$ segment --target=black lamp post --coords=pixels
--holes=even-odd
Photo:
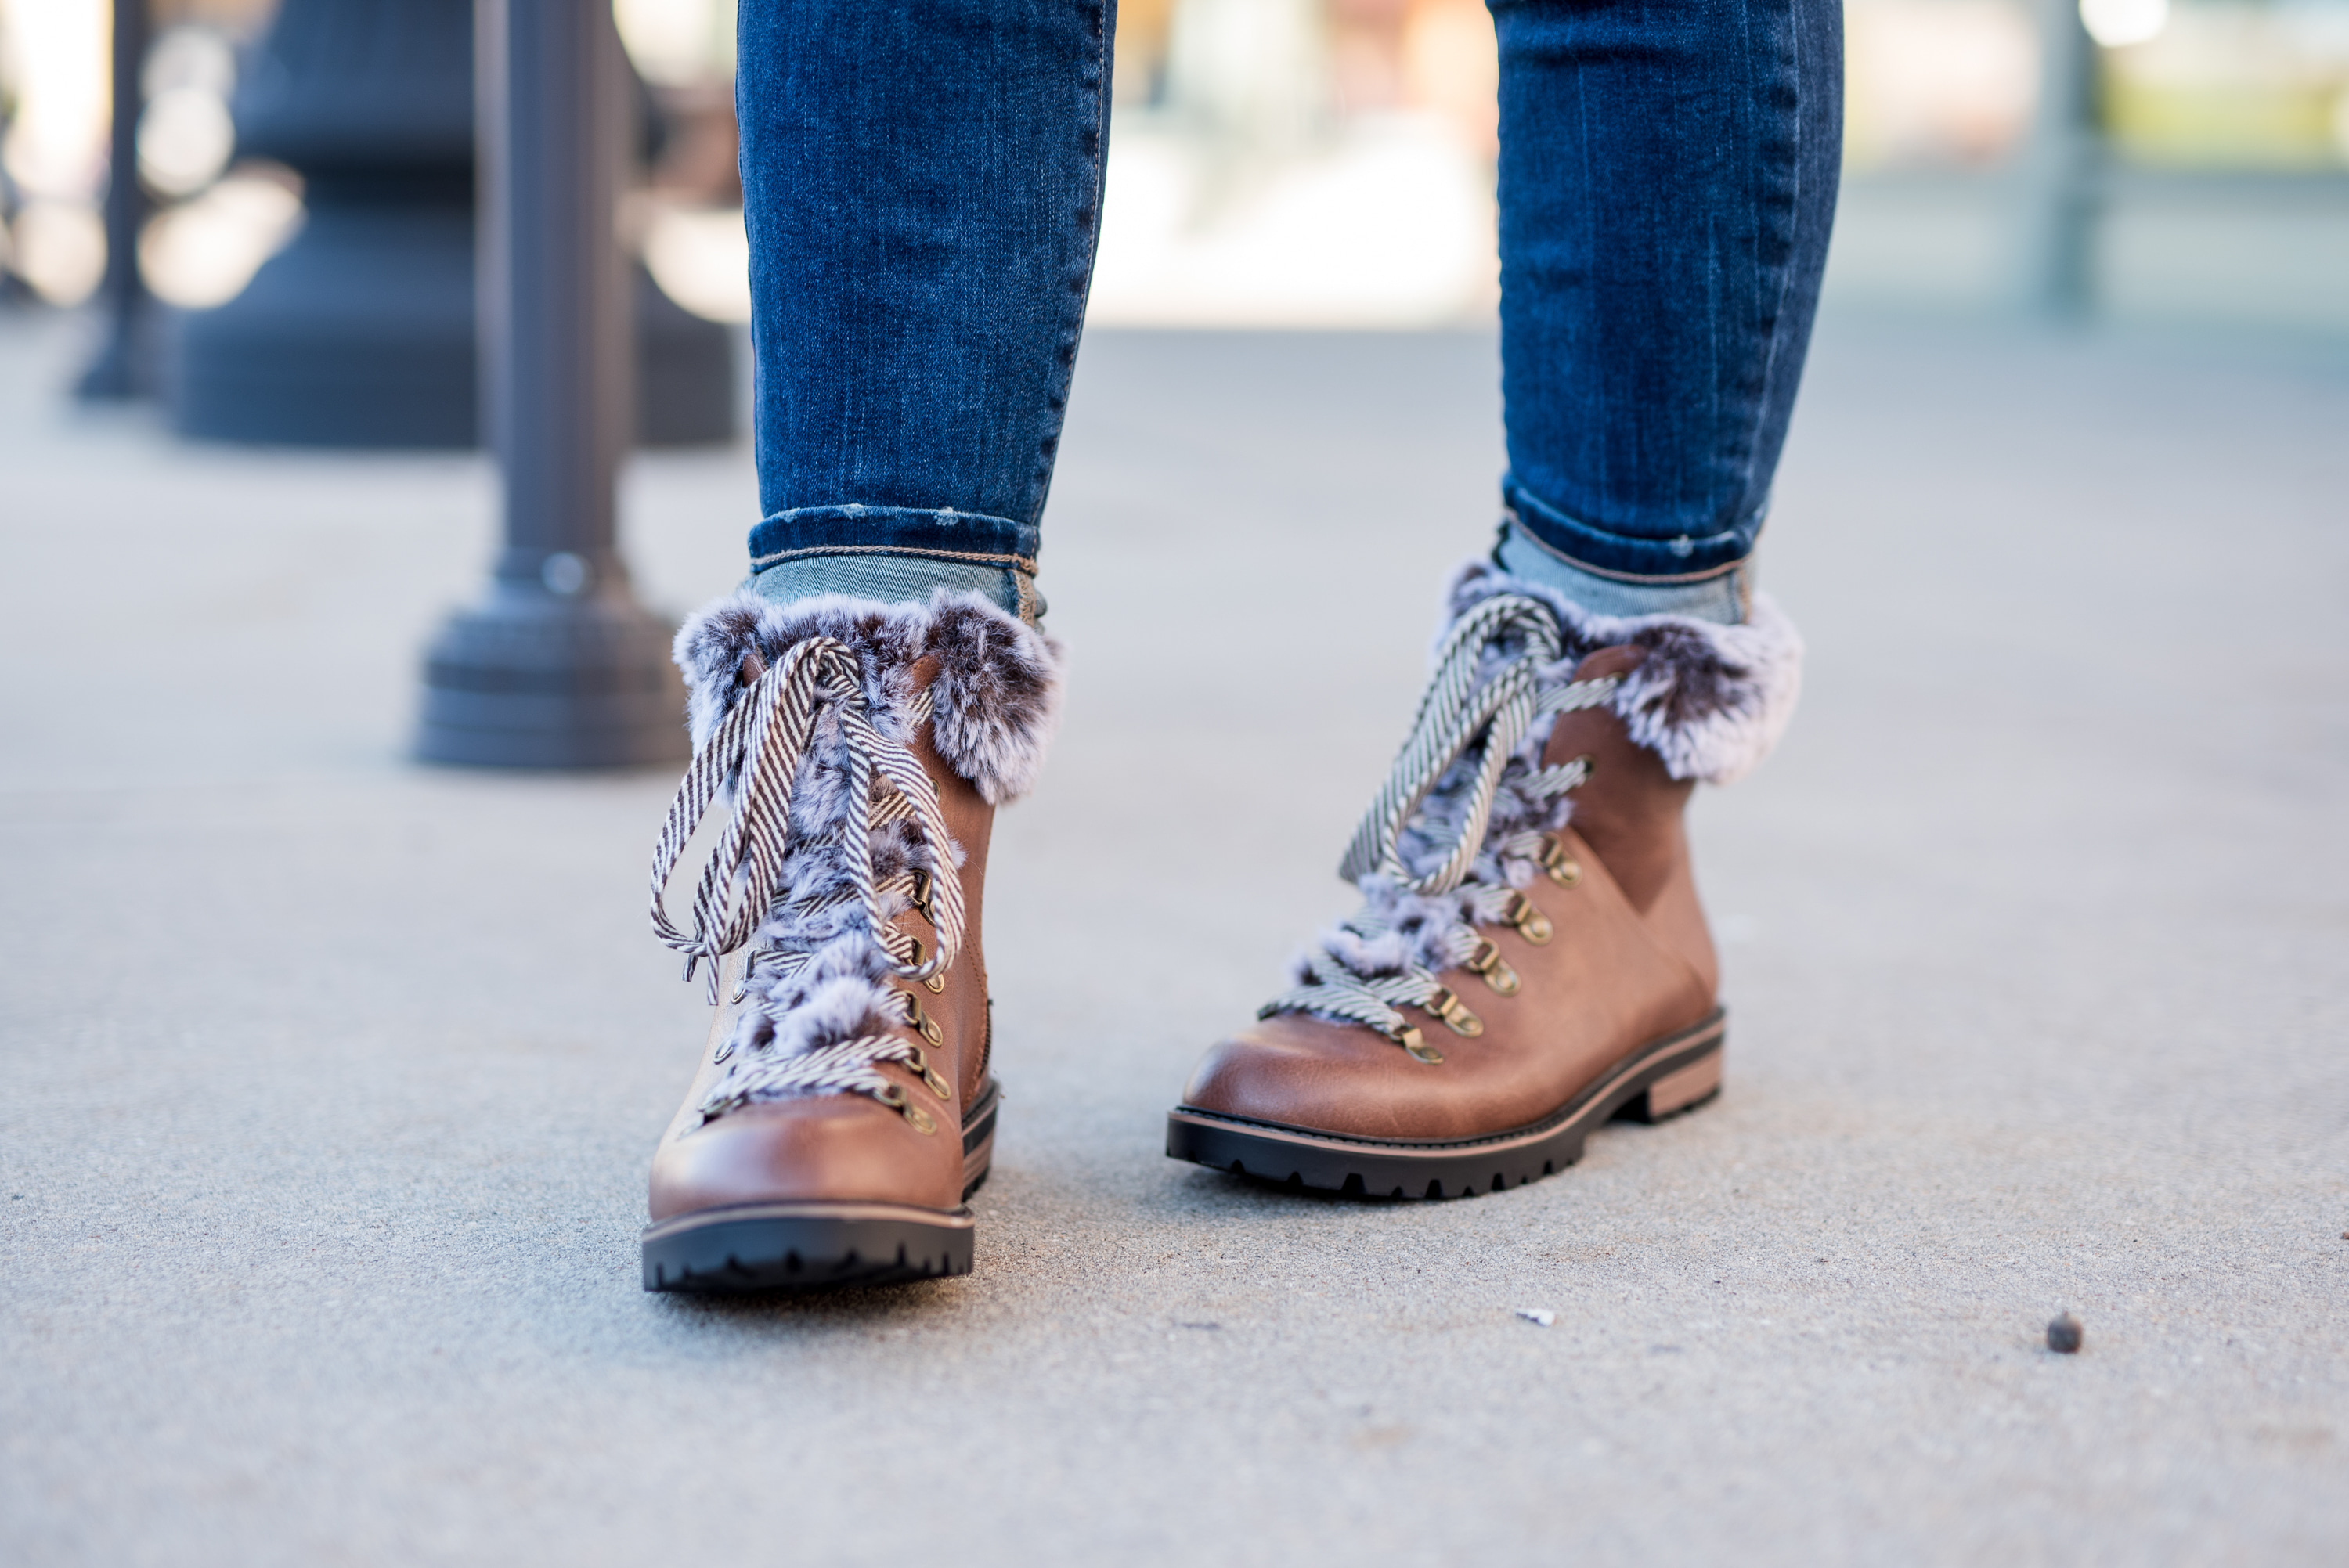
[[[275,160],[303,176],[305,221],[290,245],[263,265],[239,296],[214,309],[171,313],[164,358],[167,401],[177,430],[202,438],[350,447],[470,447],[485,429],[477,397],[474,6],[471,0],[285,0],[242,71],[234,106],[238,157]],[[731,333],[671,304],[636,267],[636,331],[660,391],[641,406],[637,437],[652,444],[727,440],[735,433]],[[636,98],[626,95],[611,110],[616,127],[634,121]]]
[[[88,400],[118,400],[145,397],[153,389],[148,339],[151,303],[139,268],[138,242],[147,206],[138,172],[137,134],[143,103],[142,75],[151,33],[147,0],[114,0],[111,26],[109,162],[103,217],[107,247],[106,269],[98,293],[104,335],[95,356],[76,384],[76,395]]]
[[[599,767],[680,760],[686,753],[683,686],[667,657],[668,629],[636,603],[615,545],[615,478],[631,415],[628,272],[615,234],[615,209],[630,114],[626,70],[608,5],[574,0],[480,0],[478,10],[482,177],[481,284],[482,403],[502,479],[504,541],[482,601],[450,616],[427,654],[419,755],[427,761],[521,767]]]

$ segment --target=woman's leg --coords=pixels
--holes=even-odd
[[[1764,520],[1816,304],[1839,173],[1842,67],[1839,0],[1492,0],[1501,57],[1502,342],[1509,460],[1503,565],[1555,583],[1593,610],[1628,614],[1668,610],[1735,620],[1750,591],[1744,570]]]
[[[752,281],[756,443],[762,517],[750,537],[758,592],[777,600],[834,590],[888,599],[927,597],[933,587],[977,588],[1032,620],[1039,533],[1078,346],[1098,231],[1107,135],[1114,0],[930,0],[916,5],[843,5],[835,0],[742,0],[737,103]]]
[[[688,916],[654,913],[661,939],[708,972],[715,1018],[701,1066],[653,1161],[643,1261],[647,1289],[717,1290],[881,1283],[968,1271],[975,1220],[964,1201],[988,1171],[997,1102],[981,914],[993,810],[1032,786],[1058,713],[1059,653],[1036,626],[1038,534],[1076,354],[1098,225],[1112,25],[1112,0],[926,0],[918,5],[743,0],[738,82],[757,367],[756,441],[763,519],[751,532],[753,590],[707,607],[678,635],[697,751],[657,850],[657,888],[696,844],[709,856]],[[698,830],[711,809],[732,814],[725,833]]]
[[[1762,759],[1788,717],[1798,685],[1800,640],[1746,579],[1813,315],[1837,173],[1838,53],[1836,0],[1494,0],[1502,58],[1501,248],[1510,511],[1495,557],[1456,576],[1437,667],[1414,727],[1342,864],[1364,902],[1296,962],[1288,989],[1206,1055],[1169,1120],[1169,1154],[1226,1170],[1373,1196],[1434,1197],[1496,1190],[1550,1175],[1578,1158],[1590,1130],[1619,1114],[1651,1120],[1703,1104],[1721,1088],[1726,1020],[1716,996],[1719,967],[1696,893],[1682,813],[1697,781],[1729,782]]]

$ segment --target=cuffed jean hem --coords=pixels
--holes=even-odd
[[[862,552],[799,555],[754,573],[746,585],[759,596],[784,603],[820,594],[836,593],[889,603],[926,601],[936,589],[977,593],[1031,625],[1040,624],[1046,606],[1030,574],[1017,570],[969,564],[935,556],[875,550]]]
[[[983,514],[847,504],[783,511],[762,521],[750,531],[751,589],[764,598],[789,600],[829,592],[889,601],[926,599],[935,588],[978,592],[1032,625],[1045,610],[1034,583],[1040,533],[1036,525]]]
[[[1524,529],[1514,517],[1502,522],[1491,558],[1494,564],[1510,574],[1555,590],[1583,609],[1597,614],[1622,617],[1671,614],[1729,624],[1742,624],[1750,614],[1753,586],[1752,557],[1719,573],[1677,582],[1640,581],[1621,574],[1592,573],[1574,563]]]
[[[1504,480],[1505,519],[1572,566],[1587,573],[1647,586],[1686,584],[1733,573],[1752,552],[1764,519],[1758,511],[1730,529],[1701,537],[1683,534],[1669,539],[1633,538],[1599,530],[1545,502],[1512,477]]]
[[[814,550],[865,549],[923,554],[1034,572],[1041,538],[1039,526],[1006,518],[953,511],[840,504],[792,509],[770,515],[751,529],[749,544],[753,571],[762,570],[788,557]]]

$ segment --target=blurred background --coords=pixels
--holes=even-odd
[[[476,449],[471,0],[0,0],[0,1563],[455,1564],[950,1556],[957,1564],[1526,1562],[1893,1563],[2349,1562],[2349,992],[2344,992],[2349,777],[2349,0],[1849,0],[1847,192],[1761,573],[1809,639],[1801,719],[1752,781],[1697,795],[1692,820],[1740,1031],[1733,1092],[1698,1119],[1601,1134],[1576,1175],[1463,1206],[1299,1205],[1161,1159],[1164,1110],[1200,1049],[1278,988],[1283,955],[1356,901],[1330,867],[1410,716],[1444,573],[1489,541],[1503,451],[1495,369],[1492,28],[1478,0],[1123,0],[1105,227],[1041,580],[1071,659],[1066,722],[1038,797],[997,821],[987,886],[988,977],[1014,1091],[971,1280],[782,1308],[688,1308],[636,1290],[643,1167],[707,1029],[699,995],[644,929],[645,861],[677,772],[416,768],[471,715],[480,736],[684,738],[660,666],[676,616],[740,581],[759,495],[740,414],[746,269],[730,108],[732,0],[617,0],[638,131],[616,225],[634,253],[639,449],[561,399],[598,375],[527,356],[572,441]],[[604,227],[599,211],[518,272],[539,301]],[[545,0],[531,15],[613,51],[592,0]],[[2087,1354],[2051,1357],[2041,1335],[2059,1308],[2089,1325]]]
[[[2349,329],[2349,0],[2080,0],[2079,20],[2095,46],[2083,69],[2058,57],[2070,19],[2019,0],[1849,0],[1847,181],[1829,287],[1844,299],[1976,309],[2044,295],[2046,208],[2068,203],[2090,237],[2081,292],[2111,314]],[[1481,320],[1495,302],[1492,26],[1479,0],[1124,0],[1119,28],[1111,186],[1092,316],[1100,325],[1420,326]],[[305,223],[304,175],[283,160],[241,154],[230,109],[274,0],[152,0],[136,155],[146,201],[137,252],[144,284],[167,305],[200,310],[231,301]],[[0,0],[0,270],[16,304],[68,308],[90,297],[105,273],[110,9],[106,0]],[[656,127],[626,228],[664,296],[705,320],[739,323],[748,310],[731,119],[732,0],[617,0],[617,15]],[[2050,181],[2054,139],[2080,129],[2094,142],[2089,168]]]

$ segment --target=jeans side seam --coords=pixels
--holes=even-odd
[[[1802,73],[1801,8],[1798,4],[1789,8],[1787,67],[1796,101],[1787,131],[1794,143],[1794,156],[1788,160],[1787,235],[1785,256],[1777,267],[1778,275],[1753,422],[1748,431],[1743,464],[1749,487],[1764,465],[1761,449],[1770,427],[1771,394],[1783,356],[1793,294],[1799,281],[1799,236],[1795,232],[1802,211],[1804,142],[1801,111],[1805,85]]]
[[[1040,522],[1049,498],[1083,330],[1096,261],[1104,197],[1110,107],[1109,83],[1113,46],[1112,16],[1115,0],[1098,0],[1093,8],[1093,55],[1081,89],[1091,101],[1092,143],[1088,189],[1076,214],[1081,240],[1081,263],[1072,278],[1067,278],[1068,313],[1061,322],[1056,348],[1059,364],[1046,387],[1047,431],[1039,447],[1027,515],[1033,524]]]

